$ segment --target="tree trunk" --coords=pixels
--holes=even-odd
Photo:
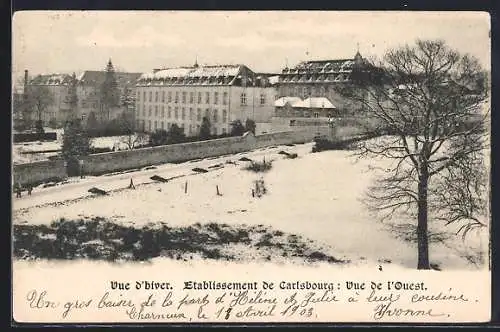
[[[427,190],[428,182],[429,178],[428,171],[427,167],[423,166],[422,170],[418,185],[418,221],[417,230],[418,252],[418,262],[417,269],[430,269],[429,259],[428,236],[428,213]]]

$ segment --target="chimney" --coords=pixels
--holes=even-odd
[[[26,93],[26,89],[29,83],[28,80],[28,70],[24,70],[24,93]]]

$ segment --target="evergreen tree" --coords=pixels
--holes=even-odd
[[[247,119],[245,123],[245,130],[248,132],[252,132],[255,136],[256,129],[256,125],[255,121],[251,119]]]
[[[236,120],[230,123],[231,129],[231,136],[242,136],[245,132],[245,128],[241,122],[240,120]]]
[[[80,119],[76,118],[66,122],[63,136],[62,155],[67,163],[68,175],[77,175],[80,170],[79,160],[90,153],[90,146],[91,148],[90,140],[86,132],[82,127]]]
[[[211,135],[211,125],[209,120],[207,117],[203,117],[202,122],[200,129],[199,136],[201,140],[209,139]]]
[[[109,120],[110,116],[109,113],[111,108],[118,106],[120,102],[120,94],[113,65],[110,59],[107,63],[105,80],[101,86],[101,91],[100,100],[103,107],[103,118]]]
[[[72,120],[77,118],[78,116],[78,107],[77,86],[77,81],[75,73],[71,76],[71,77],[68,89],[68,97],[67,101],[69,108],[68,120]]]
[[[97,129],[99,125],[99,124],[96,117],[95,112],[90,112],[87,119],[86,128],[89,129]]]
[[[135,108],[135,104],[136,100],[135,95],[130,87],[126,87],[123,92],[123,93],[120,97],[120,104],[123,108],[124,106],[125,111],[133,111]]]
[[[169,139],[169,143],[174,143],[172,144],[184,142],[185,138],[184,130],[174,123],[171,127],[168,133]]]
[[[159,129],[154,132],[150,134],[149,143],[151,146],[155,146],[168,144],[169,135],[168,134],[166,130],[162,129]]]

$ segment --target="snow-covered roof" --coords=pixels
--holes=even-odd
[[[297,97],[281,97],[275,101],[275,107],[282,107],[286,105],[288,103],[292,106],[302,101],[301,98]]]
[[[269,77],[269,81],[271,85],[277,84],[279,81],[279,75],[274,75],[276,76],[271,76]]]
[[[55,74],[39,75],[34,78],[30,81],[30,84],[39,85],[68,85],[71,79],[71,76],[67,74],[59,74],[57,73]]]
[[[311,97],[296,103],[291,107],[298,108],[317,108],[330,109],[334,109],[336,108],[327,98],[323,97]]]
[[[214,77],[225,77],[236,76],[240,70],[241,65],[223,65],[219,66],[207,66],[170,68],[159,70],[154,72],[148,73],[141,75],[140,80],[156,80],[172,78],[191,78]]]

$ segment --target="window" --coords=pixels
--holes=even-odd
[[[303,98],[307,98],[309,94],[308,92],[308,88],[307,87],[303,87],[302,92],[302,94]]]
[[[157,130],[157,122],[155,119],[154,124],[154,129]]]
[[[261,94],[260,97],[260,104],[263,105],[265,104],[265,94]]]
[[[189,133],[188,131],[189,135],[192,135],[192,126],[190,123],[189,128]]]
[[[192,122],[194,115],[193,108],[190,108],[189,111],[189,120],[191,120]]]
[[[161,121],[161,129],[164,130],[164,123],[165,122]]]
[[[229,93],[225,92],[223,94],[223,105],[227,105],[227,100],[228,94]]]
[[[185,105],[187,98],[187,92],[182,92],[182,103],[184,103]]]
[[[319,113],[318,112],[314,112],[314,118],[318,118],[319,117]]]
[[[165,103],[165,91],[162,91],[162,98],[161,102],[164,103]]]
[[[222,134],[225,135],[227,133],[226,128],[222,128]]]
[[[172,107],[168,106],[168,112],[167,117],[170,118],[171,118],[171,108]]]
[[[158,107],[159,106],[155,105],[155,117],[158,117]]]
[[[146,97],[146,91],[143,91],[143,101],[145,102],[147,98]]]
[[[320,95],[321,97],[325,97],[325,93],[326,95],[325,91],[325,87],[321,87],[320,90]]]
[[[168,91],[168,102],[170,103],[172,100],[172,92],[170,91]]]
[[[198,123],[196,126],[196,133],[199,134],[200,130],[200,126]]]
[[[151,120],[148,120],[148,131],[151,131]]]
[[[138,120],[136,120],[136,128],[137,130],[140,126],[140,121]]]
[[[190,92],[190,103],[193,104],[194,102],[194,92]]]
[[[150,104],[149,109],[148,116],[150,116],[151,118],[152,114],[152,107]]]
[[[155,93],[155,102],[158,102],[159,98],[159,94],[157,90]]]
[[[210,119],[209,113],[209,109],[206,109],[205,111],[205,115],[204,116],[208,119]]]
[[[214,92],[214,104],[218,104],[219,103],[218,98],[219,100],[218,92]]]
[[[209,104],[210,102],[210,93],[208,92],[206,92],[206,96],[205,100],[206,104]]]
[[[185,114],[186,116],[185,112],[185,108],[182,108],[182,120],[185,120]]]
[[[152,102],[152,91],[149,91],[149,102]]]
[[[198,92],[198,104],[202,103],[202,93],[200,92]]]
[[[225,123],[227,122],[227,111],[225,110],[223,110],[222,115],[222,122]]]
[[[197,121],[201,121],[201,110],[199,107],[197,110]]]
[[[165,108],[162,104],[161,109],[161,117],[164,118],[165,116]]]
[[[140,96],[141,96],[140,92],[137,92],[136,95],[137,102],[140,102]]]
[[[218,110],[215,109],[213,113],[213,122],[216,123],[218,122]]]
[[[146,109],[144,105],[143,110],[143,117],[146,117]]]
[[[213,132],[214,135],[218,135],[218,128],[216,127],[214,127]]]
[[[178,119],[178,109],[176,106],[174,110],[174,115],[175,119]]]
[[[245,93],[242,93],[240,97],[241,106],[242,105],[246,105],[247,101],[247,98]]]
[[[179,93],[177,90],[175,93],[175,103],[178,103],[179,101]]]

